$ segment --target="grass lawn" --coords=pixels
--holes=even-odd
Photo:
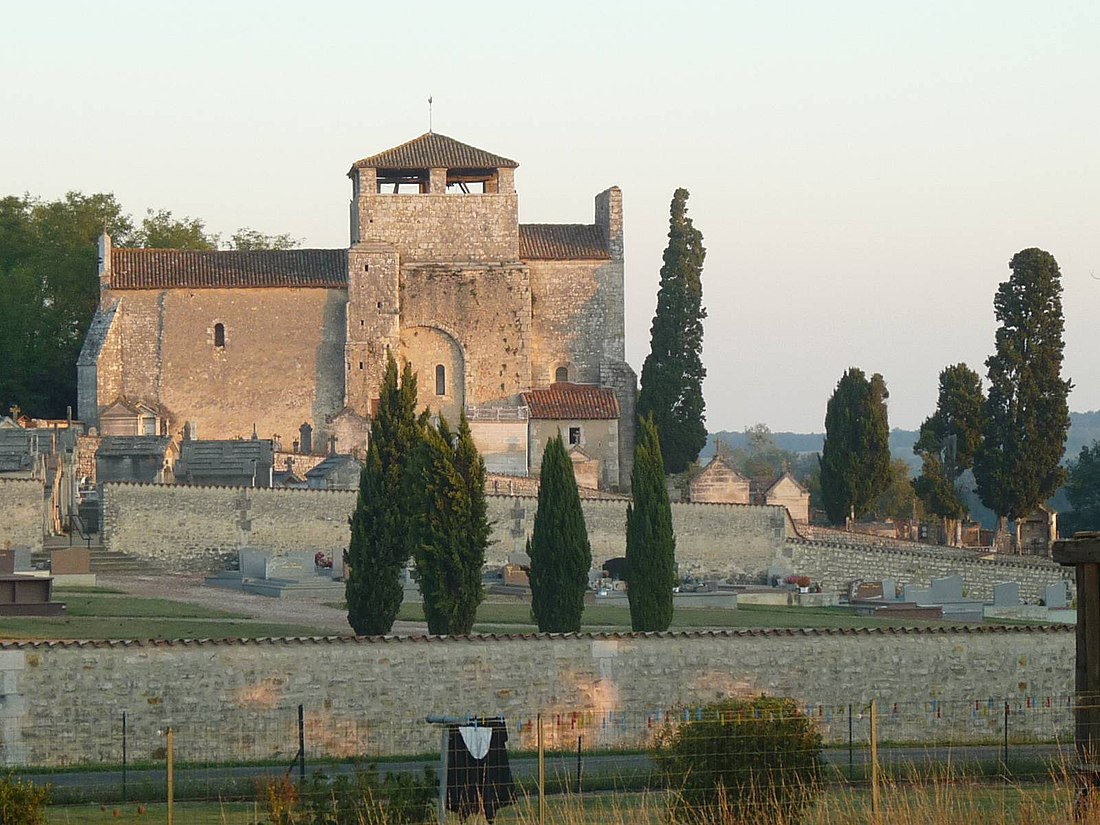
[[[854,628],[933,626],[950,626],[958,623],[908,619],[888,620],[857,616],[844,608],[812,608],[745,605],[733,610],[712,608],[682,609],[675,610],[671,630],[739,628]],[[474,632],[533,632],[537,629],[530,619],[530,608],[527,604],[511,602],[484,602],[478,609]],[[587,631],[630,629],[629,609],[625,607],[596,605],[585,607],[581,627]],[[424,621],[422,605],[418,603],[406,603],[400,608],[399,619],[409,621]]]
[[[121,594],[65,590],[57,593],[57,600],[67,604],[68,615],[61,617],[0,617],[0,636],[8,638],[42,639],[47,638],[111,639],[252,638],[278,636],[304,636],[327,635],[323,630],[306,626],[260,621],[235,613],[159,598],[145,598]]]

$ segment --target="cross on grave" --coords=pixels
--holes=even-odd
[[[242,489],[237,497],[236,503],[238,519],[236,525],[240,531],[240,537],[239,546],[244,547],[249,544],[249,540],[251,528],[251,520],[249,516],[251,502],[247,489]]]

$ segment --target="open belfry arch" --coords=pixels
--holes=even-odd
[[[363,450],[389,351],[418,371],[418,403],[453,420],[465,408],[490,470],[523,474],[531,464],[523,394],[564,382],[606,388],[618,397],[621,416],[614,456],[593,456],[618,474],[605,485],[627,488],[631,468],[636,377],[625,359],[622,193],[614,186],[597,195],[591,224],[520,224],[515,161],[431,131],[394,148],[364,158],[351,165],[350,239],[347,249],[203,252],[115,248],[107,235],[100,240],[100,302],[78,363],[79,415],[91,426],[99,426],[102,413],[120,402],[154,410],[166,434],[175,435],[190,421],[205,438],[291,437],[305,422],[313,429],[315,446],[336,443],[340,453]]]

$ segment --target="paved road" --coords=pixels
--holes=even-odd
[[[976,763],[995,767],[1000,764],[1003,752],[1000,746],[962,746],[958,747],[930,747],[880,748],[880,764],[886,767],[910,766],[947,768]],[[292,767],[284,766],[189,767],[176,770],[176,781],[181,793],[188,795],[205,787],[222,787],[231,782],[245,786],[261,777],[282,774]],[[51,783],[60,792],[122,791],[123,773],[119,770],[22,774],[25,778],[38,783]],[[584,754],[580,768],[585,777],[636,779],[652,771],[654,763],[647,754]],[[1009,763],[1068,765],[1073,763],[1073,745],[1012,745],[1009,751]],[[864,747],[850,752],[845,748],[833,748],[824,751],[825,762],[843,772],[850,764],[858,770],[870,763],[870,751]],[[547,776],[553,781],[573,785],[577,771],[577,755],[553,754],[546,758]],[[166,772],[163,768],[127,771],[126,782],[129,789],[163,787],[166,782]],[[433,759],[377,763],[378,774],[423,774],[426,767],[435,768],[439,763]],[[516,778],[532,780],[537,776],[537,759],[525,756],[510,760]],[[307,773],[318,771],[335,774],[354,772],[355,765],[347,763],[307,762]]]

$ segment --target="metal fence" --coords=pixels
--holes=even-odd
[[[379,773],[424,776],[440,759],[440,728],[426,721],[426,713],[397,712],[384,724],[366,721],[355,709],[319,702],[316,706],[254,708],[228,721],[166,715],[157,705],[119,712],[114,718],[41,720],[15,730],[3,729],[3,757],[9,769],[38,783],[51,782],[56,800],[162,799],[167,794],[168,765],[171,760],[177,797],[198,799],[254,798],[266,776],[352,773],[359,766],[374,764]],[[866,781],[875,766],[934,770],[948,766],[982,765],[982,770],[1007,773],[1015,770],[1043,773],[1051,766],[1072,764],[1074,699],[1066,696],[891,702],[798,702],[781,722],[805,721],[823,746],[823,774],[830,781]],[[718,747],[718,738],[738,737],[750,720],[742,711],[716,717],[712,707],[580,709],[553,713],[538,709],[501,716],[508,736],[507,746],[519,785],[547,794],[585,790],[641,790],[674,786],[690,777],[674,775],[675,763],[661,763],[659,745],[677,732],[696,728],[713,737],[717,755],[727,744],[740,759],[750,754],[740,745],[726,743]],[[497,717],[492,708],[471,708]]]

